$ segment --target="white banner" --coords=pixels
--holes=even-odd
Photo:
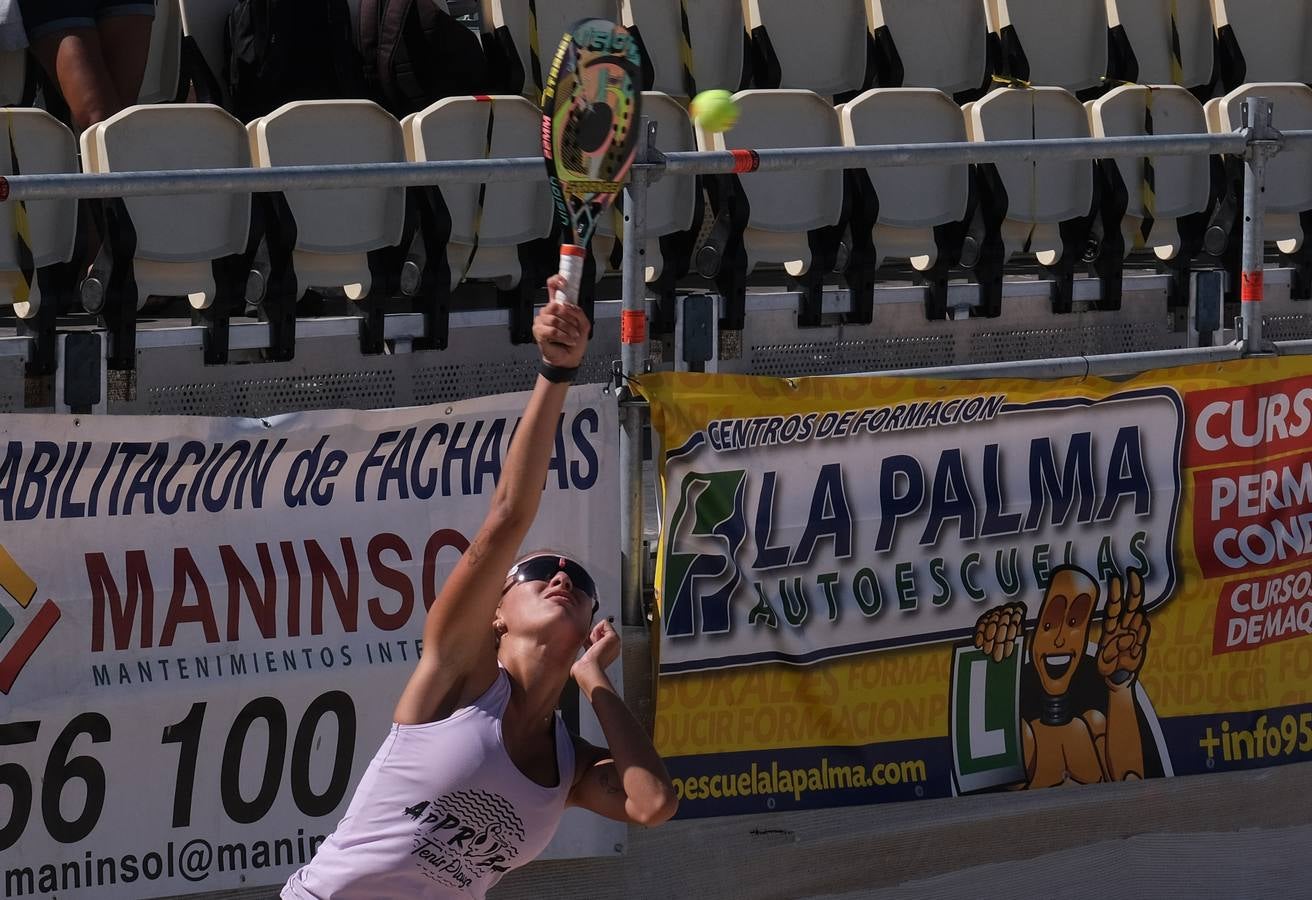
[[[5,898],[33,896],[136,898],[282,883],[334,828],[390,723],[393,706],[419,655],[426,607],[483,519],[526,395],[508,395],[437,407],[373,412],[317,412],[264,419],[14,416],[0,417],[0,865]],[[547,547],[585,559],[598,582],[603,615],[620,615],[615,404],[597,386],[571,390],[553,449],[541,514],[524,548]],[[612,854],[625,829],[594,816],[571,813],[547,853],[550,857]],[[588,740],[603,740],[587,705],[567,697],[565,711]]]
[[[799,664],[890,648],[969,638],[987,598],[1018,599],[1062,566],[1078,566],[1104,579],[1131,566],[1144,574],[1146,612],[1167,599],[1176,587],[1175,543],[1183,414],[1176,392],[1139,389],[1093,401],[1079,398],[1009,404],[1004,393],[835,412],[715,420],[666,455],[665,481],[662,673],[688,672],[768,662]]]

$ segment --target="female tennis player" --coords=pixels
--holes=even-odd
[[[505,872],[528,863],[546,848],[566,807],[581,807],[616,820],[650,826],[665,822],[677,808],[674,787],[650,740],[613,688],[604,670],[618,657],[621,641],[610,621],[591,623],[597,607],[595,582],[580,562],[550,551],[516,555],[537,514],[563,402],[586,348],[589,321],[577,306],[553,301],[538,313],[532,330],[542,355],[539,378],[511,444],[487,517],[427,614],[422,657],[399,699],[389,733],[361,779],[344,817],[310,862],[289,879],[280,895],[287,900],[483,897]],[[597,748],[567,732],[556,705],[571,675],[595,711],[610,748]],[[548,298],[565,285],[558,275],[548,282]]]

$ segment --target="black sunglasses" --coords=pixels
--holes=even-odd
[[[511,568],[507,578],[519,583],[536,581],[549,582],[562,570],[569,578],[573,588],[592,599],[592,612],[594,616],[599,607],[595,583],[592,577],[583,566],[573,560],[555,555],[538,555],[522,561]]]

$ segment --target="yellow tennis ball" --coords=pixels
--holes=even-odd
[[[706,131],[716,133],[726,131],[734,126],[739,116],[739,109],[730,92],[722,89],[702,91],[693,100],[690,108],[693,118],[700,127]]]

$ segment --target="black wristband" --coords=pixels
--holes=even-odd
[[[578,372],[578,367],[568,368],[551,365],[545,361],[539,361],[539,374],[548,381],[554,383],[572,383]]]

